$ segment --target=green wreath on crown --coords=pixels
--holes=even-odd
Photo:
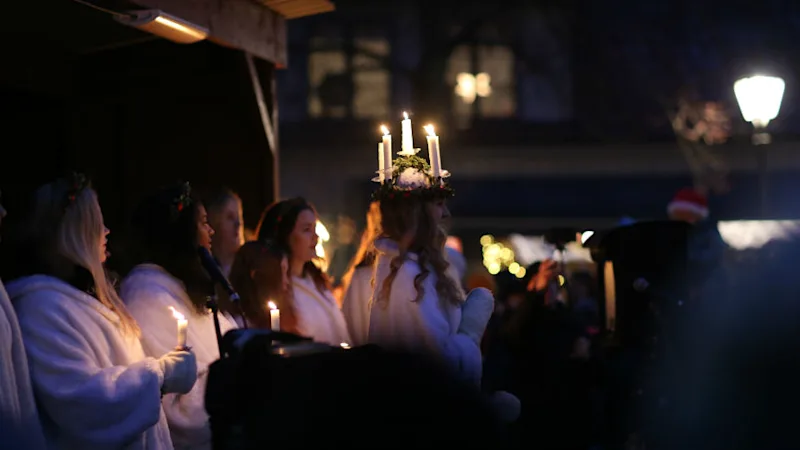
[[[404,199],[415,199],[425,201],[429,201],[447,198],[454,196],[454,190],[444,178],[436,180],[430,173],[430,166],[426,160],[415,155],[411,155],[395,159],[393,165],[392,180],[382,183],[372,195],[372,201],[380,201]]]

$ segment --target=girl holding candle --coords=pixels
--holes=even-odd
[[[236,277],[240,281],[244,281],[244,288],[249,283],[258,287],[260,305],[265,305],[268,300],[274,301],[280,312],[280,323],[282,330],[312,338],[316,341],[337,346],[344,342],[351,343],[344,318],[331,291],[327,276],[312,262],[317,258],[316,249],[319,239],[316,233],[317,216],[313,206],[300,197],[271,204],[263,213],[258,228],[258,238],[262,246],[261,267],[251,266],[251,281]]]
[[[281,272],[281,255],[272,251],[259,241],[252,241],[244,244],[237,253],[232,266],[229,281],[240,296],[239,305],[241,309],[232,308],[231,312],[238,322],[240,313],[247,320],[248,326],[255,328],[280,330],[283,321],[283,329],[289,331],[296,331],[296,319],[291,308],[280,308],[284,303],[284,284],[289,284]],[[276,327],[272,327],[274,315],[281,315]],[[269,306],[269,301],[273,301],[276,312]]]
[[[30,368],[31,379],[49,448],[94,448],[169,449],[173,447],[161,403],[161,393],[187,393],[197,379],[194,353],[169,348],[148,358],[141,347],[139,326],[121,301],[104,272],[107,234],[96,194],[83,176],[74,175],[45,185],[36,190],[28,211],[12,239],[17,272],[7,287],[18,317]]]
[[[197,382],[191,391],[183,395],[165,395],[163,403],[174,446],[180,449],[211,449],[211,432],[204,404],[205,389],[209,365],[220,357],[213,318],[207,307],[207,297],[214,294],[214,285],[202,266],[197,250],[200,246],[210,249],[213,230],[209,225],[205,207],[192,193],[188,183],[179,185],[162,189],[145,199],[137,208],[133,216],[133,229],[140,253],[138,257],[139,264],[124,279],[121,288],[121,295],[132,314],[141,324],[143,348],[148,355],[158,354],[176,347],[176,320],[170,307],[185,318],[187,344],[197,356]],[[220,328],[223,334],[237,326],[226,314],[219,314]]]

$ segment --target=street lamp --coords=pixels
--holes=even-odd
[[[785,88],[785,81],[779,77],[759,76],[753,76],[737,80],[734,85],[734,90],[743,118],[754,126],[752,141],[754,145],[758,146],[771,143],[771,136],[764,130],[770,121],[776,118],[779,112]],[[761,210],[762,218],[766,218],[767,210],[767,155],[766,148],[762,148],[758,153],[758,161],[760,182]]]

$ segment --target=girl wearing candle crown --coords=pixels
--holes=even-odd
[[[70,449],[116,448],[135,449],[173,449],[161,402],[162,393],[187,393],[196,381],[195,357],[191,352],[169,348],[151,357],[146,357],[139,339],[141,329],[117,295],[103,268],[106,257],[106,239],[109,232],[105,227],[97,196],[83,176],[74,175],[42,186],[35,191],[30,209],[13,240],[17,274],[7,286],[17,314],[29,363],[32,383],[49,448]]]
[[[203,267],[198,254],[198,246],[210,249],[213,230],[209,225],[205,206],[193,195],[188,182],[162,189],[144,199],[133,213],[133,229],[139,251],[138,264],[125,278],[121,287],[121,295],[132,314],[142,326],[142,341],[145,352],[152,355],[174,348],[178,342],[176,334],[176,320],[173,310],[186,319],[186,334],[187,344],[197,356],[197,381],[191,391],[183,395],[165,395],[163,403],[175,449],[212,449],[211,432],[204,400],[209,365],[220,357],[213,318],[207,307],[207,297],[214,294],[214,285]],[[233,320],[221,313],[219,318],[222,335],[237,326]]]
[[[494,300],[490,291],[482,288],[474,289],[466,297],[445,257],[446,235],[442,225],[450,214],[444,201],[454,193],[442,176],[447,173],[441,169],[437,137],[433,146],[429,138],[429,152],[434,163],[433,171],[424,159],[416,156],[409,139],[403,139],[404,147],[400,157],[377,179],[382,182],[374,197],[380,204],[382,235],[374,242],[378,253],[375,271],[368,340],[372,343],[389,348],[430,354],[442,361],[465,380],[479,387],[481,383],[482,361],[480,342],[493,310]],[[508,393],[502,393],[491,398],[504,420],[515,420],[519,413],[519,401]]]

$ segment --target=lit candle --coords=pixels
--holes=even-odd
[[[381,126],[383,134],[382,149],[382,164],[379,168],[384,171],[384,175],[381,177],[381,181],[386,180],[392,180],[392,137],[387,126]]]
[[[432,174],[435,179],[441,178],[441,161],[439,145],[439,138],[435,133],[433,125],[426,125],[424,128],[428,134],[427,139],[428,148],[430,163],[432,170]]]
[[[413,135],[411,121],[406,111],[403,113],[404,119],[402,122],[402,146],[401,150],[403,155],[414,155],[413,139]]]
[[[277,306],[273,301],[269,301],[268,306],[270,310],[271,328],[272,331],[276,332],[280,331],[280,311]]]
[[[173,316],[177,321],[177,328],[178,332],[177,339],[177,348],[182,349],[186,348],[187,335],[188,325],[188,320],[186,320],[184,315],[179,312],[174,308],[170,306],[169,309],[171,309]]]

